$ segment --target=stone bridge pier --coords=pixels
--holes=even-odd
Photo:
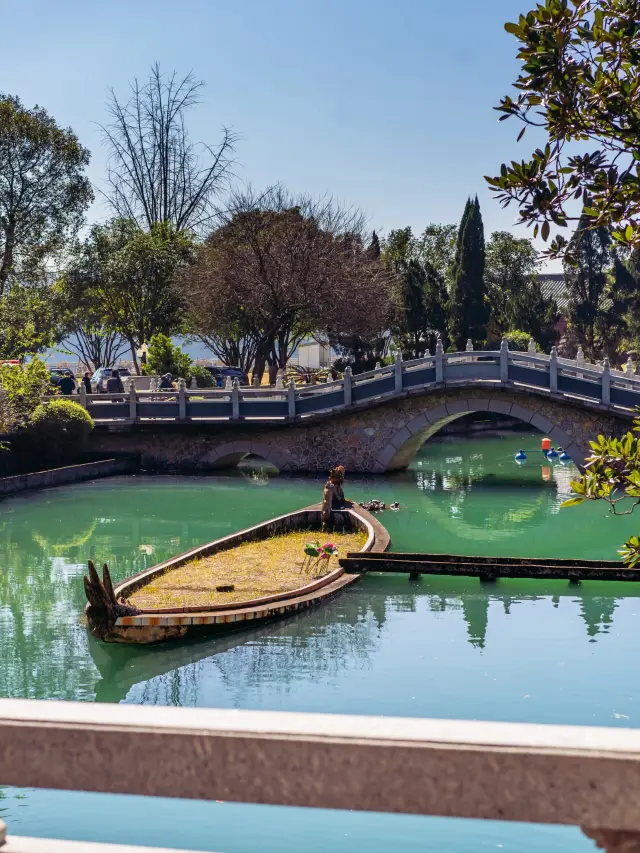
[[[517,418],[548,435],[556,446],[562,446],[578,466],[589,451],[589,441],[599,434],[621,433],[629,429],[631,416],[588,405],[581,401],[556,400],[548,395],[519,388],[515,390],[488,385],[483,387],[455,387],[397,398],[360,409],[314,417],[294,424],[210,423],[187,422],[180,424],[156,422],[137,424],[126,431],[111,432],[100,426],[92,436],[92,449],[102,452],[140,454],[144,468],[159,471],[199,471],[233,466],[249,454],[261,457],[284,472],[324,472],[334,464],[344,464],[348,471],[364,473],[382,473],[406,468],[420,447],[446,424],[472,411],[488,411]]]

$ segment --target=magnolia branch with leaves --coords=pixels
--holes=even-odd
[[[562,507],[574,506],[588,500],[603,500],[608,503],[612,514],[619,515],[630,515],[640,503],[640,438],[633,433],[640,434],[640,416],[634,420],[633,431],[627,433],[621,438],[598,436],[596,441],[590,442],[593,453],[586,459],[584,474],[577,480],[570,483],[575,496],[563,502]],[[640,564],[640,537],[632,536],[618,550],[628,568],[632,568]]]
[[[534,226],[534,237],[539,232],[546,242],[554,225],[563,229],[571,218],[576,201],[596,226],[612,227],[614,239],[631,249],[640,246],[640,111],[637,106],[640,93],[640,0],[546,0],[515,22],[505,24],[505,29],[519,41],[518,56],[523,68],[513,85],[519,93],[505,96],[496,108],[501,114],[500,121],[514,117],[523,125],[518,135],[519,142],[531,125],[547,134],[547,143],[534,151],[530,158],[502,165],[499,175],[485,178],[505,208],[513,202],[519,207],[520,221]],[[546,254],[551,257],[565,255],[568,240],[557,234]]]

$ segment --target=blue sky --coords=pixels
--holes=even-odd
[[[517,126],[509,122],[498,124],[493,108],[517,74],[516,41],[503,30],[503,24],[529,8],[531,0],[320,0],[126,0],[17,0],[4,5],[0,86],[7,92],[19,95],[27,105],[42,104],[64,125],[70,125],[92,152],[91,178],[99,187],[104,173],[105,154],[97,124],[105,119],[105,103],[110,86],[123,96],[132,77],[144,77],[151,63],[157,59],[165,70],[192,71],[208,83],[201,103],[192,113],[189,126],[195,139],[215,141],[224,123],[241,135],[237,148],[237,176],[260,187],[279,180],[293,191],[327,192],[366,211],[370,226],[382,232],[409,224],[419,231],[429,222],[458,222],[467,195],[479,194],[487,231],[513,227],[516,210],[502,210],[485,187],[483,174],[496,174],[503,159],[525,156],[532,142],[516,144]],[[91,217],[104,219],[105,211],[95,206]]]

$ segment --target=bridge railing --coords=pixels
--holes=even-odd
[[[576,825],[607,851],[634,851],[640,847],[640,732],[636,730],[402,718],[265,712],[0,699],[0,783],[7,786],[85,791],[249,803],[554,824]],[[89,850],[90,846],[9,836],[3,849],[10,853]],[[117,822],[118,804],[105,802],[102,811],[112,808]],[[28,829],[28,811],[19,824]],[[0,847],[5,832],[0,822]]]
[[[554,347],[550,356],[535,352],[532,347],[528,352],[510,352],[505,341],[499,350],[444,353],[440,345],[435,354],[404,362],[399,355],[394,363],[354,376],[348,367],[342,380],[298,386],[293,383],[269,388],[240,387],[236,385],[222,389],[187,389],[182,381],[178,390],[144,391],[132,387],[123,394],[85,394],[83,388],[77,398],[97,422],[193,421],[250,422],[294,421],[422,391],[461,384],[516,386],[609,409],[631,412],[640,404],[640,380],[629,363],[625,371],[611,370],[607,364],[597,365],[585,362],[581,357],[571,360],[558,357]]]

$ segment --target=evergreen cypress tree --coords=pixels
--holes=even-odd
[[[371,240],[367,250],[369,255],[374,259],[380,258],[381,252],[380,242],[377,234],[375,230],[372,233]]]
[[[489,315],[489,308],[486,285],[484,277],[485,261],[485,248],[484,229],[477,195],[474,200],[468,199],[460,225],[453,269],[449,308],[449,322],[450,336],[457,351],[463,350],[469,337],[478,344],[486,339],[486,327]]]

